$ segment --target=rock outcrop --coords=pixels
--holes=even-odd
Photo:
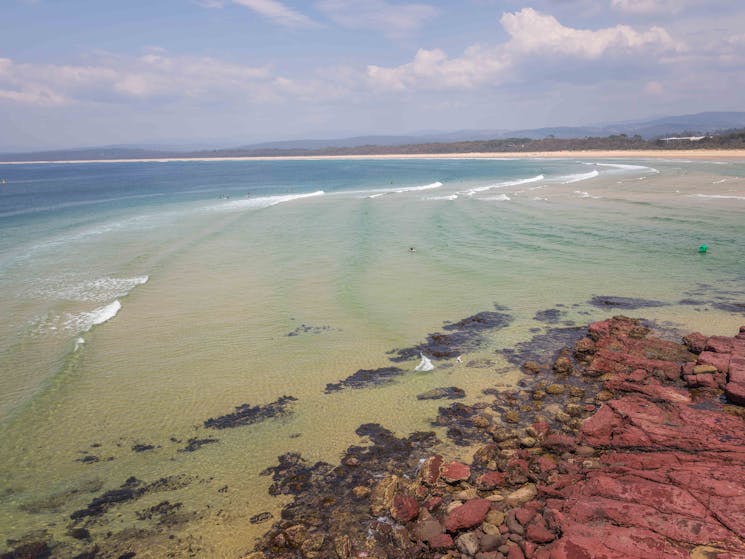
[[[538,364],[518,392],[496,393],[492,404],[441,408],[437,423],[478,444],[470,464],[433,455],[428,437],[396,439],[386,431],[375,432],[375,444],[367,450],[352,448],[354,468],[323,470],[321,477],[335,476],[335,483],[309,477],[310,488],[287,510],[249,558],[282,558],[539,559],[644,559],[667,558],[732,559],[745,557],[745,410],[739,406],[745,404],[745,326],[734,338],[688,335],[682,345],[656,338],[637,320],[617,317],[593,324],[575,346]],[[395,458],[396,448],[407,453],[406,458]],[[358,486],[348,492],[343,480]],[[406,470],[417,459],[418,471]]]

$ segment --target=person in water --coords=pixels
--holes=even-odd
[[[416,251],[414,247],[410,247],[409,250],[410,254],[411,253],[417,252]]]

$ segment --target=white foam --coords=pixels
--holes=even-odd
[[[496,196],[487,197],[483,198],[479,198],[479,200],[488,201],[510,201],[511,199],[508,195],[504,194],[500,194]]]
[[[435,182],[418,186],[406,187],[394,189],[376,190],[368,191],[373,193],[368,195],[366,198],[373,199],[388,195],[417,191],[424,191],[439,188],[443,186],[443,183],[437,181]]]
[[[565,176],[561,177],[562,184],[569,184],[583,181],[591,179],[599,176],[599,172],[596,170],[587,173],[583,173]]]
[[[457,194],[464,194],[470,196],[472,196],[477,193],[499,188],[522,185],[541,181],[545,179],[544,175],[541,174],[536,176],[528,178],[501,182],[489,185],[474,188],[466,191],[460,192]]]
[[[75,342],[74,351],[77,352],[81,346],[82,347],[85,343],[85,339],[81,337],[78,337]]]
[[[324,191],[320,190],[310,193],[281,195],[239,199],[226,201],[223,203],[210,206],[205,209],[215,211],[239,211],[247,209],[261,209],[292,201],[324,195]]]
[[[408,187],[400,189],[397,189],[393,192],[398,193],[402,193],[412,191],[418,191],[429,190],[439,188],[444,184],[438,181],[436,182],[420,186]]]
[[[535,196],[537,197],[533,197],[532,200],[537,201],[548,201],[548,199],[549,198],[545,197]]]
[[[128,278],[122,278],[104,277],[70,284],[69,280],[57,278],[48,280],[39,285],[31,287],[29,291],[31,295],[54,299],[79,301],[102,302],[125,296],[138,285],[143,285],[149,280],[149,276],[144,275]]]
[[[690,196],[695,197],[701,198],[720,199],[730,199],[745,200],[745,196],[725,195],[717,195],[713,194],[709,195],[705,194],[696,194]]]
[[[121,309],[122,306],[118,299],[112,302],[112,303],[88,312],[83,312],[76,314],[66,314],[64,321],[64,327],[68,330],[72,330],[79,334],[89,331],[93,326],[102,324],[115,317]]]
[[[577,190],[573,193],[579,195],[580,198],[584,198],[599,199],[602,197],[598,196],[594,196],[585,191],[581,191]]]
[[[421,361],[414,370],[417,371],[430,371],[435,368],[430,359],[429,359],[422,353],[420,353]]]
[[[729,179],[726,178],[723,178],[723,179],[711,182],[713,183],[711,184],[720,184],[725,182]]]
[[[426,200],[437,201],[441,200],[452,201],[458,199],[458,195],[456,194],[451,194],[453,195],[441,196],[436,196],[424,198]]]
[[[642,171],[646,172],[659,173],[659,170],[652,167],[640,165],[625,164],[613,163],[594,163],[595,165],[604,167],[608,167],[616,169],[622,171]],[[592,163],[585,163],[588,164],[594,164]]]

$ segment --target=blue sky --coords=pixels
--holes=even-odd
[[[745,110],[745,3],[726,0],[479,0],[442,1],[345,0],[97,0],[0,0],[0,151],[134,143],[204,144],[234,145],[265,140],[413,133],[426,130],[507,129],[595,123],[715,110]]]

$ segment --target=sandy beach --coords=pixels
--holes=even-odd
[[[579,150],[575,151],[563,150],[565,151],[535,152],[490,152],[426,154],[387,154],[331,155],[231,157],[182,157],[123,159],[7,161],[0,161],[0,165],[45,164],[118,163],[134,163],[153,162],[158,163],[198,161],[196,162],[217,161],[308,160],[385,160],[408,159],[532,159],[591,158],[617,158],[622,159],[635,158],[706,160],[717,159],[728,159],[732,160],[745,159],[745,150],[627,150],[623,151],[595,150]]]

